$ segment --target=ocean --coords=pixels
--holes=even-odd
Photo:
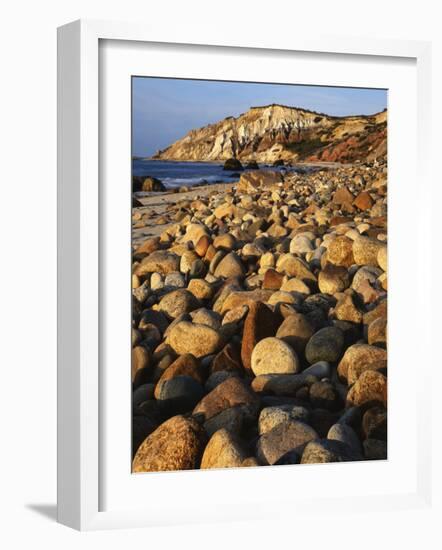
[[[133,158],[133,175],[138,176],[149,176],[157,178],[162,181],[166,188],[170,189],[184,186],[191,187],[195,185],[239,181],[238,172],[223,170],[223,163],[201,162],[186,162],[149,160]],[[265,169],[287,171],[296,171],[297,167],[276,167],[259,164],[260,169]]]

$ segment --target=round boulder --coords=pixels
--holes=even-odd
[[[255,347],[252,352],[251,365],[252,371],[256,376],[266,374],[291,374],[299,372],[300,368],[299,360],[296,353],[287,343],[280,339],[275,337],[269,337],[261,340]]]
[[[231,252],[225,256],[221,259],[216,267],[214,274],[217,277],[222,277],[226,278],[235,277],[239,276],[240,277],[244,276],[246,271],[244,266],[242,262],[235,252]]]
[[[305,351],[306,360],[311,364],[321,361],[334,362],[338,361],[341,355],[344,342],[344,336],[342,331],[336,327],[326,327],[313,334],[313,335],[308,342]]]

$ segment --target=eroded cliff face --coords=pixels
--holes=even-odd
[[[386,152],[386,135],[387,111],[371,116],[334,117],[297,108],[278,105],[270,105],[262,107],[254,107],[237,118],[229,117],[221,121],[202,128],[191,130],[186,136],[154,155],[153,159],[192,161],[221,161],[234,157],[243,161],[254,160],[259,162],[270,163],[280,160],[293,162],[305,160],[324,160],[348,162],[373,158]]]

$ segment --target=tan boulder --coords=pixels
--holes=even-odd
[[[133,460],[132,469],[133,473],[156,471],[185,470],[195,469],[199,467],[201,457],[207,437],[203,428],[193,419],[178,415],[167,420],[145,439],[138,449]]]

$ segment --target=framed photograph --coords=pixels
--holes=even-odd
[[[430,404],[423,388],[428,384],[428,351],[431,272],[429,248],[421,237],[428,227],[431,186],[427,178],[429,47],[426,43],[334,38],[312,40],[299,35],[270,45],[248,38],[169,36],[135,25],[78,20],[59,29],[58,88],[59,206],[58,521],[80,530],[275,517],[324,512],[338,503],[343,514],[356,504],[365,511],[427,505],[430,499],[429,432],[425,420]]]

